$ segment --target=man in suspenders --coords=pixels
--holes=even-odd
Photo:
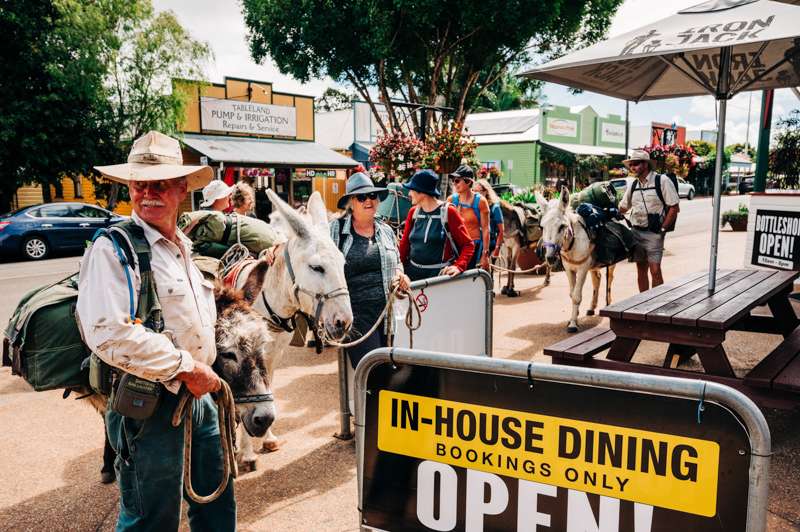
[[[675,187],[670,179],[653,171],[654,163],[650,158],[648,153],[642,150],[634,150],[630,159],[623,161],[624,165],[637,177],[628,186],[619,205],[619,210],[623,213],[629,212],[635,240],[638,250],[633,254],[637,264],[638,284],[641,293],[651,288],[663,284],[663,276],[661,268],[665,236],[666,232],[671,231],[674,227],[679,209],[679,198]],[[651,285],[648,273],[652,278]]]
[[[490,235],[489,227],[490,219],[489,202],[479,194],[472,191],[474,173],[471,167],[463,165],[450,175],[450,180],[456,193],[447,200],[457,208],[463,219],[469,235],[475,245],[475,251],[467,269],[479,267],[485,270],[489,271]]]

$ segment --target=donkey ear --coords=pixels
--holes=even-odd
[[[536,202],[542,210],[543,213],[547,208],[548,204],[548,202],[545,198],[541,193],[541,192],[537,190],[534,194],[536,201]]]
[[[245,300],[251,305],[253,304],[261,291],[266,273],[269,267],[268,263],[262,259],[257,263],[248,276],[242,290]]]
[[[271,203],[275,210],[286,223],[287,229],[300,238],[308,238],[310,234],[307,223],[300,214],[299,214],[285,202],[271,189],[267,189],[266,192]]]
[[[560,197],[560,205],[562,209],[566,209],[569,205],[570,194],[569,191],[566,186],[562,186]]]
[[[311,218],[313,225],[322,226],[327,229],[328,227],[327,211],[322,197],[318,191],[314,191],[307,202],[307,211]]]

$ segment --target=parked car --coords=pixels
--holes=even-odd
[[[51,203],[26,207],[0,217],[0,254],[14,256],[20,255],[31,260],[44,259],[54,251],[83,249],[87,241],[91,240],[97,230],[127,219],[125,217],[96,206],[80,203]]]
[[[689,200],[693,199],[695,195],[695,186],[680,177],[677,177],[678,183],[678,193],[679,197]],[[632,177],[626,177],[624,178],[617,178],[610,181],[610,182],[614,187],[619,201],[630,183],[636,178]]]

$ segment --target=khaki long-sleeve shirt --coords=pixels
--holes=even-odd
[[[132,219],[144,229],[144,235],[151,248],[151,266],[165,325],[164,333],[156,333],[139,324],[130,323],[129,291],[124,270],[109,238],[99,238],[86,251],[81,262],[77,311],[84,338],[89,348],[108,364],[145,379],[164,383],[170,391],[177,394],[181,383],[173,378],[179,373],[192,371],[195,360],[211,365],[216,357],[214,324],[216,315],[212,284],[205,280],[191,260],[191,241],[180,231],[176,232],[180,245],[168,240],[134,213]],[[141,281],[138,266],[131,276],[134,289],[134,305],[138,304],[138,297]]]

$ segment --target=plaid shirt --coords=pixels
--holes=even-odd
[[[395,235],[391,227],[375,219],[375,239],[379,247],[382,278],[385,296],[388,299],[391,288],[391,283],[398,271],[403,272],[402,265]],[[352,230],[352,214],[346,214],[342,217],[332,220],[329,224],[331,237],[346,259],[353,242]],[[340,243],[340,234],[344,240]],[[344,224],[340,229],[340,224]]]

